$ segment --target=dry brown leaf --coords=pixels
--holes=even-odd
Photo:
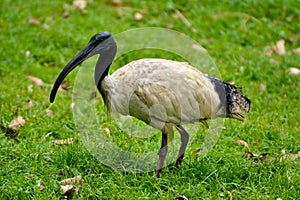
[[[76,190],[73,185],[61,185],[61,189],[63,193],[62,196],[66,196],[68,199],[72,199],[73,196]]]
[[[64,80],[61,84],[61,88],[66,91],[68,91],[70,85],[70,81],[66,80]]]
[[[43,24],[43,28],[47,30],[49,30],[51,28],[50,25],[46,24]]]
[[[19,116],[17,117],[11,121],[8,127],[14,130],[16,130],[21,127],[24,126],[25,122],[25,121],[22,116]]]
[[[27,100],[27,106],[25,107],[30,108],[33,106],[33,102],[31,100]]]
[[[70,12],[67,10],[66,9],[63,13],[63,17],[66,18],[68,18],[70,16]]]
[[[243,140],[238,140],[235,142],[246,147],[248,153],[251,153],[248,143]]]
[[[73,110],[75,106],[75,103],[73,101],[70,105],[70,109]]]
[[[43,137],[41,140],[41,142],[44,142],[48,136],[49,137],[52,133],[53,132],[49,132],[44,136]]]
[[[182,196],[176,197],[175,196],[174,200],[188,200],[188,198],[183,195]]]
[[[181,10],[180,12],[177,8],[175,11],[176,16],[181,19],[184,24],[189,27],[191,27],[191,24],[181,12]]]
[[[294,53],[300,55],[300,48],[297,48],[293,50]]]
[[[28,57],[32,54],[31,53],[28,49],[25,53],[26,57]]]
[[[63,192],[62,196],[66,196],[71,199],[75,192],[77,193],[84,181],[83,180],[81,176],[76,176],[72,178],[69,178],[65,179],[60,182],[62,184],[61,187],[61,188]],[[78,185],[75,187],[76,182]]]
[[[19,134],[16,130],[9,128],[5,127],[4,125],[0,124],[0,128],[3,133],[5,133],[5,136],[9,137],[17,141],[18,143],[19,141],[17,137]]]
[[[111,5],[118,7],[118,6],[122,6],[122,0],[113,0],[111,3]]]
[[[259,88],[261,91],[265,91],[266,89],[266,84],[262,83],[260,83]]]
[[[109,128],[105,128],[105,135],[108,137],[110,137],[111,134]]]
[[[46,111],[47,116],[52,117],[54,115],[52,110],[51,110],[47,108],[45,111]]]
[[[35,174],[29,174],[24,177],[28,178],[32,178],[36,176]]]
[[[267,56],[271,56],[273,53],[274,52],[273,47],[267,46],[264,51],[264,54]]]
[[[284,43],[285,45],[285,41],[283,40],[279,40],[276,44],[276,46],[274,48],[275,53],[276,53],[281,56],[286,54],[285,48]]]
[[[298,42],[298,41],[300,38],[300,34],[292,36],[289,38],[289,40],[290,42],[294,43]]]
[[[56,145],[71,144],[73,143],[74,139],[75,138],[68,138],[66,139],[59,140],[55,140],[52,142]]]
[[[76,176],[74,177],[65,179],[60,182],[61,184],[66,185],[74,185],[76,182],[80,184],[81,183],[83,183],[83,180],[81,176]]]
[[[31,17],[28,19],[28,23],[31,24],[37,25],[40,24],[40,19],[36,17]]]
[[[300,73],[300,69],[293,67],[292,67],[288,69],[288,73],[292,75],[299,75]]]
[[[137,12],[138,13],[135,13],[134,18],[135,19],[133,20],[140,21],[143,19],[143,15],[141,13]]]
[[[37,184],[39,191],[43,191],[44,187],[41,183],[41,180],[38,180]]]
[[[74,0],[73,3],[73,7],[78,8],[82,11],[84,11],[85,7],[86,9],[87,4],[86,0]]]
[[[300,151],[296,154],[286,154],[284,149],[283,151],[282,149],[282,157],[280,158],[280,162],[282,162],[284,160],[291,161],[289,162],[294,161],[299,158],[300,158]]]
[[[30,76],[28,76],[29,80],[35,84],[39,86],[44,86],[45,84],[41,79],[36,77]]]

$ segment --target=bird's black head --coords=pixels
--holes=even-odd
[[[111,63],[114,57],[116,50],[116,45],[114,39],[110,33],[106,32],[100,32],[93,36],[90,40],[87,46],[83,49],[67,64],[58,77],[52,89],[50,96],[50,102],[52,103],[54,100],[58,89],[65,77],[74,69],[84,61],[90,57],[96,54],[104,54],[107,52],[112,51],[111,55],[113,55],[114,56],[109,56],[105,58],[109,62]],[[103,66],[106,67],[108,66]]]
[[[228,117],[237,119],[243,121],[244,119],[244,114],[250,112],[251,100],[246,97],[242,95],[241,89],[238,88],[234,85],[228,83],[224,83],[225,90],[226,96],[226,116]]]
[[[90,42],[89,40],[89,44],[98,44],[102,42],[108,38],[112,36],[111,35],[109,32],[100,32],[91,37]]]

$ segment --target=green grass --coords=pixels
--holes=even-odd
[[[300,197],[300,160],[280,162],[281,150],[285,150],[289,154],[296,154],[300,149],[300,114],[299,109],[300,77],[288,74],[288,67],[299,67],[300,57],[292,50],[300,47],[300,39],[291,41],[291,37],[299,34],[300,26],[299,0],[283,1],[272,0],[260,1],[224,1],[220,4],[215,1],[168,1],[164,4],[153,1],[128,1],[121,7],[111,6],[110,1],[88,1],[85,14],[70,6],[73,1],[19,1],[2,0],[0,11],[0,88],[1,92],[0,123],[3,129],[0,133],[0,199],[50,199],[61,199],[60,180],[80,175],[84,181],[79,191],[73,198],[90,199],[173,199],[183,194],[189,199],[229,199],[230,194],[236,199],[295,199]],[[108,31],[115,34],[137,27],[167,27],[171,24],[174,30],[184,33],[206,48],[217,64],[223,80],[234,81],[253,102],[252,110],[244,123],[232,120],[225,120],[225,128],[215,146],[205,158],[193,157],[191,152],[200,146],[206,133],[203,126],[187,152],[181,169],[177,171],[171,166],[164,168],[161,179],[156,178],[154,172],[148,172],[143,174],[118,172],[102,164],[89,153],[77,131],[73,118],[73,114],[69,107],[72,102],[72,87],[77,73],[73,73],[66,79],[71,81],[69,92],[59,92],[55,104],[50,107],[55,115],[48,117],[45,110],[50,106],[48,99],[51,88],[33,85],[26,76],[40,77],[45,83],[53,83],[57,75],[64,66],[88,41],[93,34],[100,31]],[[176,56],[159,51],[134,51],[116,61],[113,67],[115,69],[130,61],[143,57],[161,57],[176,60]],[[26,122],[24,126],[17,130],[17,138],[8,137],[5,128],[18,115],[22,115]],[[276,55],[266,56],[264,52],[266,47],[273,45],[280,39],[285,40],[287,54],[283,56]],[[255,154],[268,153],[267,157],[261,161],[246,158],[246,149],[235,142],[239,139],[246,141]],[[74,143],[58,146],[53,144],[53,140],[74,137]],[[179,18],[173,17],[176,9],[180,10],[193,26],[189,27]],[[143,15],[143,21],[136,21],[132,18],[137,11]],[[39,24],[35,25],[27,22],[32,17],[39,18]],[[152,139],[153,146],[159,147],[159,137]],[[65,9],[71,14],[66,18],[62,17]],[[41,192],[37,187],[39,180],[44,187]],[[42,142],[42,138],[49,132],[53,133]],[[261,84],[267,85],[265,90],[260,89]],[[30,51],[30,56],[26,58],[25,51]],[[28,101],[32,101],[32,107],[28,108]],[[120,142],[116,134],[113,139]],[[121,135],[121,139],[125,140],[127,136]],[[32,92],[27,88],[32,85]],[[129,145],[123,142],[124,148]]]

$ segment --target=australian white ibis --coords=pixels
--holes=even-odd
[[[159,159],[156,170],[156,176],[159,177],[165,160],[168,149],[168,137],[173,137],[173,126],[176,127],[181,136],[181,144],[178,156],[176,161],[176,165],[180,165],[182,161],[189,138],[189,135],[182,125],[189,123],[201,122],[206,123],[205,120],[220,117],[226,117],[233,118],[244,121],[244,113],[249,113],[251,101],[247,97],[243,96],[236,86],[208,76],[202,73],[185,62],[179,62],[162,59],[142,59],[131,62],[118,70],[109,76],[108,72],[116,53],[117,47],[113,36],[107,32],[100,32],[92,37],[87,46],[76,55],[65,67],[58,77],[51,92],[50,99],[51,104],[54,100],[58,89],[65,77],[77,66],[90,57],[96,54],[100,54],[95,71],[95,82],[109,111],[132,116],[162,131],[162,143],[159,153]]]

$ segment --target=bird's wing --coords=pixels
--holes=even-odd
[[[129,106],[129,114],[151,125],[156,128],[161,129],[164,123],[168,123],[179,124],[181,119],[180,112],[181,114],[181,107],[178,99],[175,93],[171,90],[164,86],[158,83],[146,83],[144,84],[139,84],[134,91],[130,99]]]

